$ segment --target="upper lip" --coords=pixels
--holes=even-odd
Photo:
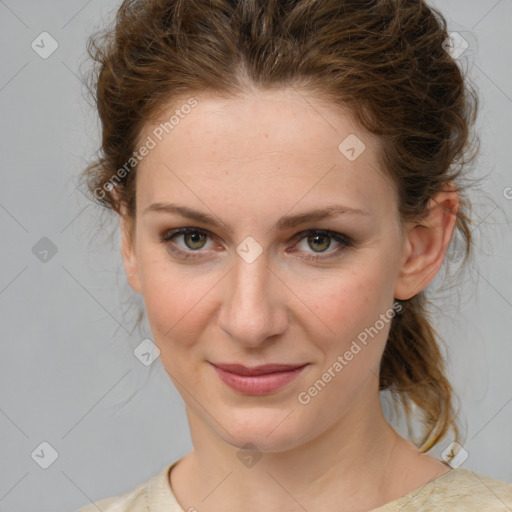
[[[308,363],[302,364],[268,364],[257,366],[249,367],[236,363],[210,363],[222,370],[241,375],[248,375],[248,376],[269,374],[271,373],[294,370],[304,366]]]

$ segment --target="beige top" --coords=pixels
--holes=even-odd
[[[465,468],[455,468],[434,479],[412,492],[369,512],[477,512],[512,512],[512,484],[481,475]],[[193,506],[184,511],[178,503],[170,486],[169,471],[179,460],[167,466],[147,481],[133,489],[120,495],[103,499],[76,511],[77,512],[131,512],[194,512]]]

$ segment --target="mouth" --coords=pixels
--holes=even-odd
[[[263,395],[272,393],[281,389],[296,378],[306,367],[310,363],[302,364],[270,364],[252,367],[247,367],[237,363],[230,364],[226,363],[210,363],[222,381],[232,389],[242,394],[255,395]]]

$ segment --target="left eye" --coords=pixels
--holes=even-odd
[[[314,247],[313,251],[318,254],[313,255],[310,253],[302,257],[311,261],[317,261],[337,256],[345,249],[352,246],[353,242],[351,238],[340,233],[324,230],[310,230],[299,234],[294,238],[305,242],[310,247]],[[339,244],[336,248],[328,252],[325,251],[331,246],[332,238]]]
[[[314,252],[322,252],[330,247],[331,241],[333,237],[327,234],[323,233],[317,233],[304,236],[301,241],[305,241],[310,247],[314,247]]]
[[[294,238],[294,240],[304,241],[313,251],[316,255],[309,254],[302,257],[307,260],[316,261],[322,259],[326,259],[340,252],[347,247],[352,246],[352,241],[348,236],[335,232],[323,230],[310,230],[297,234]],[[207,240],[210,235],[207,231],[197,228],[182,228],[166,232],[161,238],[161,242],[167,245],[170,251],[182,258],[194,258],[201,257],[201,250],[205,247]],[[326,256],[322,256],[330,246],[333,239],[340,244],[333,250],[328,252]],[[183,236],[184,247],[180,247],[172,240]],[[296,252],[295,249],[290,252]]]

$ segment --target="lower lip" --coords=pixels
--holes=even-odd
[[[212,365],[222,381],[236,391],[250,395],[265,395],[279,390],[295,379],[305,367],[305,366],[289,371],[284,371],[255,376],[242,375],[229,372]]]

